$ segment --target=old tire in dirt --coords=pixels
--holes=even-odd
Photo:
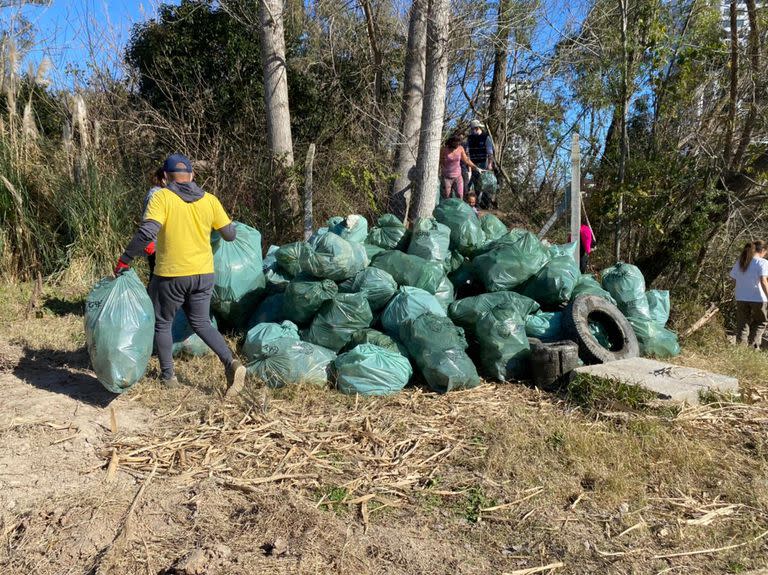
[[[581,295],[576,297],[564,311],[563,326],[566,337],[578,343],[580,357],[586,364],[604,363],[624,359],[639,357],[639,345],[635,334],[629,322],[617,307],[602,297],[591,295]],[[602,328],[610,344],[608,348],[604,347],[590,330],[590,322],[598,323]]]
[[[569,341],[559,341],[537,345],[531,349],[531,378],[534,385],[546,391],[554,390],[562,385],[570,374],[578,365],[578,355],[579,349],[576,343]]]

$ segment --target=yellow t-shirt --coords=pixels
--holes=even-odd
[[[143,218],[158,222],[161,226],[156,243],[156,260],[155,275],[166,277],[173,277],[209,274],[214,272],[212,248],[210,242],[211,231],[220,229],[232,222],[216,197],[207,193],[199,200],[188,203],[166,187],[153,194]]]

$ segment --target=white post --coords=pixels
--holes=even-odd
[[[304,241],[307,241],[311,236],[313,232],[313,165],[316,148],[315,143],[311,143],[308,148],[305,163],[304,205]]]
[[[579,263],[580,246],[581,206],[580,183],[581,176],[580,167],[580,160],[579,137],[578,133],[574,133],[572,138],[571,155],[571,209],[570,220],[571,240],[577,244],[576,255],[576,263]]]

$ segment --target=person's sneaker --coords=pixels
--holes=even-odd
[[[169,389],[176,389],[182,386],[175,375],[168,379],[163,379],[161,378],[160,382],[163,387]]]
[[[244,386],[246,373],[246,369],[239,360],[234,360],[232,364],[226,369],[227,387],[225,395],[226,398],[232,398],[238,395],[242,390]]]

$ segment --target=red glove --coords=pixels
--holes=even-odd
[[[115,277],[116,277],[120,275],[124,272],[130,269],[130,265],[125,263],[120,259],[119,259],[115,268],[114,269],[114,273]]]
[[[145,247],[144,252],[149,256],[155,254],[156,249],[155,242],[156,241],[152,241]]]

